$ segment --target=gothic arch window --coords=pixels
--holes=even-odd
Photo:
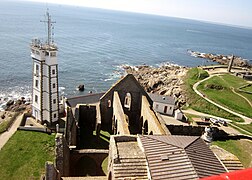
[[[124,107],[130,109],[131,105],[131,94],[130,93],[126,93],[125,99],[124,102]]]
[[[111,100],[108,100],[108,107],[111,107]]]
[[[148,122],[149,121],[145,120],[143,128],[143,133],[144,135],[148,135]]]

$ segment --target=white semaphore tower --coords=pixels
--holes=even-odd
[[[38,39],[33,39],[31,45],[31,54],[33,65],[33,72],[32,101],[32,115],[39,121],[44,124],[45,123],[51,124],[57,122],[59,118],[59,106],[58,83],[58,74],[57,51],[57,47],[54,43],[52,39],[52,24],[55,23],[51,19],[49,12],[47,10],[46,16],[46,20],[44,21],[47,25],[47,42],[43,43]]]

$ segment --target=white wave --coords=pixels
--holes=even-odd
[[[59,87],[59,91],[64,91],[65,89],[65,87]]]
[[[30,102],[31,100],[31,88],[28,86],[24,87],[20,87],[16,86],[15,87],[9,88],[5,90],[2,90],[2,92],[0,92],[0,111],[4,110],[6,106],[6,103],[11,100],[17,101],[19,99],[23,98],[27,101]]]
[[[198,33],[202,33],[204,32],[196,30],[190,29],[185,30],[188,32]]]
[[[159,67],[179,67],[181,66],[175,63],[169,62],[171,61],[167,61],[165,62],[161,62],[163,63],[155,64]]]

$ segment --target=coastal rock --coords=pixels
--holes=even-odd
[[[85,87],[84,89],[84,84],[82,84],[78,86],[78,90],[80,91],[84,91]]]
[[[26,110],[28,110],[32,107],[28,104],[26,104],[26,102],[24,98],[21,98],[14,102],[14,100],[10,100],[12,105],[7,106],[6,110],[5,108],[6,111],[17,112],[22,112]]]
[[[202,58],[210,60],[214,62],[216,62],[223,65],[228,65],[230,60],[232,59],[232,56],[226,55],[210,54],[212,53],[206,54],[208,53],[202,53],[195,51],[188,50],[188,53],[192,54],[190,55],[192,56],[200,58]],[[250,67],[248,68],[252,67],[252,65],[248,63],[248,61],[247,60],[240,57],[234,56],[233,66],[234,64],[234,66],[243,67]]]
[[[14,100],[9,100],[6,104],[7,107],[9,107],[14,104]]]
[[[128,65],[123,66],[124,70],[129,74],[133,74],[135,77],[137,79],[147,92],[152,93],[157,93],[161,95],[173,96],[177,98],[177,103],[181,105],[185,104],[185,93],[182,93],[183,78],[186,74],[188,68],[172,64],[165,64],[159,67],[154,67],[146,65],[138,66],[126,66]]]

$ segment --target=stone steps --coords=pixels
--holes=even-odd
[[[115,179],[131,179],[133,176],[135,180],[136,179],[148,179],[146,159],[137,157],[139,158],[120,158],[120,163],[114,164],[114,173]]]

